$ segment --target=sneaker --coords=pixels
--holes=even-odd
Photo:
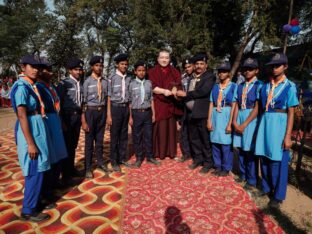
[[[182,157],[177,160],[177,161],[182,163],[186,161],[191,159],[191,156],[187,155],[183,155]]]
[[[38,222],[50,219],[52,217],[48,214],[43,213],[39,212],[35,212],[37,213],[29,214],[23,214],[22,212],[20,219],[23,221],[27,221]]]
[[[142,164],[142,160],[137,160],[133,165],[134,167],[139,168],[140,168],[141,164]]]
[[[117,172],[121,172],[121,169],[119,165],[117,164],[113,164],[112,167],[113,170]]]
[[[149,158],[151,159],[147,159],[147,163],[153,164],[156,165],[161,165],[161,163],[155,159],[153,158]]]
[[[229,175],[229,171],[222,171],[218,173],[218,176],[221,177],[225,177]]]
[[[176,156],[172,159],[174,160],[178,162],[179,162],[180,158]]]
[[[275,199],[271,199],[268,204],[268,206],[275,209],[279,209],[282,202],[282,201],[277,200]]]
[[[257,197],[261,197],[270,196],[270,192],[259,191],[254,195]]]
[[[256,189],[256,186],[248,184],[247,182],[243,187],[244,191],[245,190],[251,191]]]
[[[246,182],[246,180],[240,177],[233,179],[236,180],[234,181],[238,183],[242,183]]]
[[[91,170],[87,170],[89,171],[86,171],[85,176],[86,179],[93,179],[94,177],[94,176]]]
[[[195,169],[200,166],[201,166],[201,163],[197,163],[193,162],[192,164],[188,166],[190,170],[191,169],[194,170]]]
[[[104,165],[100,165],[99,164],[98,169],[106,173],[109,173],[113,171],[111,170],[106,166],[108,165],[102,164]]]
[[[49,210],[53,209],[57,207],[57,204],[53,202],[52,203],[44,204],[44,210]]]
[[[132,167],[130,166],[132,165],[127,162],[123,160],[124,161],[122,161],[119,163],[127,167]]]
[[[52,199],[48,199],[42,198],[38,203],[37,207],[37,211],[48,210],[53,209],[57,207],[57,204],[53,201],[57,201],[56,200],[51,198]]]
[[[212,168],[213,167],[209,167],[205,166],[201,168],[199,172],[199,173],[203,174],[207,174]]]
[[[216,168],[212,173],[213,175],[218,176],[219,176],[220,172],[223,171],[219,168]]]

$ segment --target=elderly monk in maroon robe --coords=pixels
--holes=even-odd
[[[163,159],[166,157],[175,158],[177,151],[177,134],[176,115],[182,115],[182,110],[177,105],[176,92],[181,89],[181,76],[178,70],[169,64],[170,62],[170,53],[165,50],[161,50],[157,59],[158,63],[155,67],[150,69],[148,73],[150,79],[152,83],[153,91],[153,97],[155,109],[155,122],[153,130],[153,148],[154,156]]]

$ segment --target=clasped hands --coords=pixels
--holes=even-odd
[[[178,90],[175,88],[174,88],[171,90],[166,89],[163,91],[163,95],[167,97],[172,96],[174,96],[176,98],[180,97],[184,97],[186,96],[186,92],[182,91],[183,90]]]

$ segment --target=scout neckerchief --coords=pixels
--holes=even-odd
[[[223,84],[219,83],[219,91],[217,101],[217,111],[220,112],[221,112],[222,106],[223,96],[224,98],[225,99],[226,95],[223,95],[224,90],[227,88],[230,83],[230,79],[226,79],[228,80],[225,83],[225,85],[221,85]],[[225,101],[224,101],[223,105],[225,105]]]
[[[266,89],[267,94],[266,109],[267,112],[270,104],[273,109],[274,109],[274,98],[278,96],[283,89],[284,89],[286,82],[285,82],[281,88],[278,92],[278,93],[274,95],[274,91],[275,89],[278,85],[286,80],[286,76],[284,75],[276,84],[274,81],[274,79],[271,79],[271,89],[269,84],[268,86],[267,84],[267,91]]]
[[[80,81],[76,79],[71,75],[70,74],[69,78],[75,81],[77,87],[76,92],[76,97],[77,103],[80,107],[81,104],[81,100],[80,89]]]
[[[126,84],[125,85],[126,74],[122,74],[118,69],[116,72],[116,74],[122,77],[121,88],[122,86],[122,98],[123,102],[125,100]]]
[[[136,76],[136,81],[140,83],[140,90],[141,104],[145,103],[144,102],[145,96],[145,92],[144,85],[145,79],[142,79],[142,80],[137,77]]]
[[[23,74],[19,75],[19,78],[21,78],[25,80],[26,82],[30,84],[38,98],[40,106],[40,109],[42,117],[46,117],[45,108],[45,106],[43,102],[40,94],[36,85],[34,81],[25,75]]]
[[[197,75],[194,73],[193,72],[193,77],[191,78],[190,83],[188,89],[188,91],[192,91],[195,90],[196,84],[198,81],[199,83],[202,74]]]
[[[96,80],[97,80],[97,88],[99,103],[101,101],[102,93],[102,83],[101,85],[102,78],[100,77],[96,78],[92,76],[91,77]]]
[[[245,82],[242,94],[242,100],[241,109],[246,109],[247,97],[248,92],[251,90],[254,84],[254,83],[257,79],[257,77],[253,77],[255,78],[252,78],[250,82],[245,81]]]
[[[42,82],[45,86],[45,87],[49,89],[51,96],[52,96],[53,104],[55,111],[57,111],[58,114],[60,110],[60,100],[58,96],[56,91],[53,86],[46,82]]]

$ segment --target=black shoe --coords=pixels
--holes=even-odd
[[[104,165],[100,165],[99,164],[98,169],[106,173],[109,173],[113,171],[111,170],[106,166],[108,165],[102,164]]]
[[[76,169],[74,169],[71,174],[71,176],[76,177],[83,177],[83,175],[84,177],[83,172],[79,171]]]
[[[50,219],[52,217],[48,214],[44,214],[46,213],[37,212],[39,213],[29,214],[23,214],[22,212],[20,219],[23,221],[27,221],[38,222]]]
[[[53,209],[57,207],[56,203],[52,202],[54,201],[49,201],[45,199],[42,199],[42,200],[38,202],[37,209],[38,213],[39,212],[43,210],[48,210]]]
[[[256,186],[251,185],[247,183],[246,183],[243,188],[244,190],[251,191],[256,189]]]
[[[193,162],[192,164],[188,166],[190,170],[191,169],[194,170],[195,169],[201,165],[201,163],[197,163]]]
[[[129,163],[125,161],[122,161],[119,163],[127,167],[131,167],[131,163],[130,165]]]
[[[134,167],[139,168],[140,168],[141,164],[142,164],[142,160],[137,160],[133,165]]]
[[[88,179],[93,179],[94,177],[94,176],[91,170],[87,170],[85,174],[85,178]]]
[[[205,166],[201,168],[199,172],[199,173],[203,174],[207,174],[212,168],[212,167]]]
[[[121,169],[119,165],[117,164],[112,164],[112,169],[117,172],[121,172]]]
[[[182,156],[182,157],[177,160],[177,161],[182,163],[186,161],[191,159],[191,156],[185,155]]]
[[[229,175],[229,171],[222,171],[218,173],[218,176],[221,177],[225,177]]]
[[[49,204],[44,205],[44,210],[48,210],[53,209],[57,207],[57,204],[53,202],[51,203],[47,203]]]
[[[76,185],[75,181],[73,179],[69,178],[65,178],[61,179],[58,185],[56,186],[61,189],[71,187]]]
[[[213,175],[218,176],[219,176],[219,174],[223,171],[221,169],[217,168],[212,172]]]
[[[271,193],[269,192],[260,191],[254,195],[257,197],[263,197],[267,196],[270,197],[271,195]]]
[[[240,183],[244,183],[246,180],[240,177],[238,178],[233,179],[236,181],[234,182]]]
[[[277,200],[273,199],[271,199],[268,204],[268,206],[272,208],[279,209],[282,202],[282,201]]]
[[[149,158],[151,159],[147,159],[147,163],[153,164],[156,165],[161,165],[161,163],[155,159],[153,158]]]

